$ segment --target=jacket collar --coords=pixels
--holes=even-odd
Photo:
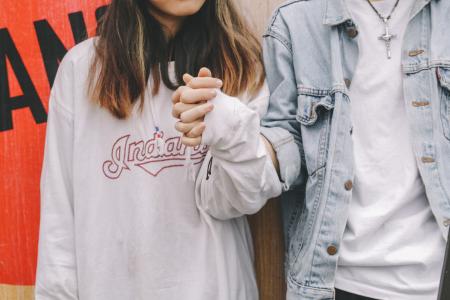
[[[323,21],[325,25],[335,26],[346,22],[352,20],[350,13],[344,0],[325,0],[325,9]],[[431,1],[440,1],[438,0],[415,0],[414,6],[411,12],[411,16],[414,16],[416,14]]]
[[[327,25],[333,26],[341,24],[349,20],[351,20],[351,16],[348,10],[346,3],[344,1],[346,0],[326,0],[325,8],[325,12],[323,22],[326,26]]]

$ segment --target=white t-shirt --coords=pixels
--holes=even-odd
[[[427,300],[436,299],[445,248],[445,242],[429,206],[422,181],[419,174],[412,146],[403,92],[401,65],[402,41],[409,19],[409,15],[415,0],[401,0],[390,21],[390,32],[398,36],[392,41],[392,59],[387,59],[385,43],[377,38],[384,32],[384,25],[365,0],[347,0],[348,7],[359,30],[358,41],[360,52],[359,62],[350,89],[350,96],[352,107],[355,174],[353,197],[349,211],[349,218],[342,242],[336,277],[336,288],[372,298],[383,299]],[[389,13],[396,0],[373,1],[373,3],[384,16]]]
[[[172,117],[172,91],[163,85],[155,97],[147,95],[142,111],[136,106],[130,118],[122,121],[92,102],[86,94],[89,64],[94,52],[92,39],[78,45],[68,53],[61,64],[51,95],[45,155],[41,184],[41,221],[36,288],[36,300],[153,300],[258,300],[258,292],[254,273],[251,237],[244,213],[254,213],[262,207],[267,199],[278,193],[279,187],[264,182],[275,182],[277,175],[259,136],[259,117],[255,110],[262,114],[267,110],[269,93],[266,85],[249,105],[250,109],[235,98],[227,97],[222,94],[214,99],[216,109],[208,115],[206,136],[220,137],[226,148],[200,146],[193,149],[189,163],[186,147],[180,143],[180,133],[175,130],[176,119]],[[155,126],[159,126],[165,141],[165,150],[163,154],[156,152]],[[245,142],[229,139],[226,125],[232,126],[237,136],[246,138]],[[225,124],[215,124],[221,117],[229,121]],[[194,181],[189,171],[199,174]],[[232,116],[223,115],[225,110]],[[241,183],[248,189],[243,191]]]

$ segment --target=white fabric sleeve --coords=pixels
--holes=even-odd
[[[43,168],[41,178],[41,205],[40,232],[38,254],[38,262],[35,289],[35,300],[73,300],[78,299],[77,290],[77,277],[74,238],[74,209],[72,183],[73,129],[73,116],[69,107],[63,102],[70,102],[63,97],[72,97],[70,88],[73,78],[69,78],[67,67],[63,63],[56,78],[49,104],[49,111]]]
[[[197,180],[197,203],[199,208],[215,218],[224,220],[239,217],[243,215],[256,213],[264,206],[267,200],[281,194],[282,188],[272,161],[266,150],[266,146],[260,133],[260,114],[264,114],[267,109],[269,93],[265,85],[262,90],[254,100],[248,102],[248,106],[236,98],[228,96],[220,92],[216,98],[211,101],[214,105],[214,110],[207,115],[205,119],[206,128],[202,138],[202,143],[210,147],[210,153],[207,157]]]

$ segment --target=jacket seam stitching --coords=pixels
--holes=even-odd
[[[288,136],[290,137],[286,137],[277,142],[275,146],[276,150],[278,150],[285,145],[293,141],[294,140],[292,136]]]
[[[271,37],[278,41],[284,46],[285,46],[288,51],[289,51],[291,55],[293,54],[292,50],[292,46],[290,42],[275,31],[271,29],[264,34],[263,38]]]
[[[287,279],[296,285],[296,287],[301,288],[312,289],[318,291],[322,291],[329,292],[332,290],[328,288],[326,288],[316,287],[304,284],[303,284],[299,282],[294,278],[290,277],[291,278]]]

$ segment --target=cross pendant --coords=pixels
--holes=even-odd
[[[389,19],[385,18],[383,20],[385,27],[385,33],[379,37],[379,40],[381,40],[385,42],[387,54],[387,58],[390,59],[391,59],[391,40],[397,37],[395,36],[397,35],[392,35],[389,30],[388,20]]]

